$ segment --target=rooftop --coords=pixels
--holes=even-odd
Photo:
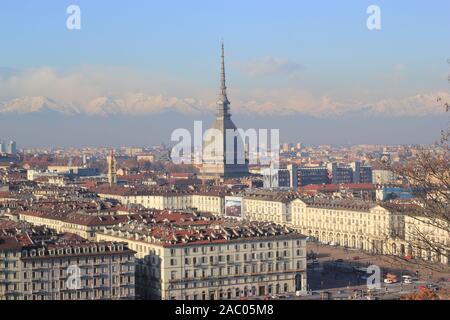
[[[171,246],[196,245],[244,241],[276,239],[279,240],[291,238],[302,238],[304,237],[292,229],[271,223],[240,221],[215,217],[215,216],[208,214],[164,211],[156,214],[151,220],[145,219],[141,221],[136,220],[114,226],[110,228],[105,228],[100,233],[117,236],[116,237],[160,245],[166,247]]]

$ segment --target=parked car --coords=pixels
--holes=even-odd
[[[397,283],[398,281],[397,276],[395,274],[391,274],[389,272],[386,276],[385,280],[384,278],[384,283],[389,284]]]
[[[435,284],[428,284],[427,287],[430,291],[436,291],[440,290],[440,286]]]
[[[402,278],[402,283],[407,284],[412,284],[413,280],[412,282],[412,277],[408,275],[403,275]]]

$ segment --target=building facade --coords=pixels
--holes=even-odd
[[[390,254],[390,243],[399,239],[404,239],[404,215],[390,211],[375,203],[333,200],[325,199],[327,200],[305,202],[299,199],[292,201],[292,226],[298,229],[300,232],[314,240],[327,244],[363,250],[377,254]]]
[[[445,264],[449,265],[450,247],[450,236],[449,232],[450,228],[449,222],[441,219],[431,219],[427,217],[408,215],[405,218],[405,241],[403,242],[392,244],[392,251],[396,254],[408,255],[412,257]]]
[[[296,196],[295,194],[283,192],[267,192],[261,193],[248,194],[243,196],[243,206],[244,218],[252,221],[265,222],[271,222],[281,224],[289,224],[291,221],[291,202]]]
[[[127,245],[123,243],[106,242],[96,243],[36,243],[21,239],[19,235],[4,236],[0,237],[0,300],[69,300],[134,299],[135,295],[135,264],[134,251],[128,249]]]
[[[227,90],[225,76],[225,69],[224,46],[222,42],[221,71],[221,81],[219,97],[217,104],[216,118],[211,131],[214,135],[205,140],[203,147],[203,157],[202,166],[200,172],[200,178],[206,180],[223,180],[231,178],[237,178],[249,176],[248,163],[245,150],[245,142],[241,136],[237,133],[237,128],[231,119],[230,108],[230,103],[227,96]],[[233,135],[229,136],[230,131]],[[232,141],[228,141],[231,137]]]
[[[194,230],[195,222],[193,221],[188,229],[173,228],[161,233],[158,226],[134,225],[106,229],[98,234],[98,240],[112,241],[116,239],[127,242],[137,253],[137,293],[140,298],[149,299],[197,300],[234,299],[255,296],[262,296],[280,293],[307,292],[306,261],[306,238],[290,229],[272,224],[235,224],[230,225],[226,222],[217,224],[213,223],[205,228]]]

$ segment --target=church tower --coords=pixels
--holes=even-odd
[[[230,103],[228,99],[227,92],[225,70],[225,60],[224,45],[222,41],[221,55],[220,91],[217,103],[216,118],[211,131],[221,134],[215,136],[216,139],[206,141],[203,146],[203,162],[200,176],[202,179],[217,180],[222,180],[232,178],[241,178],[249,175],[247,158],[245,152],[245,142],[237,133],[237,128],[231,119],[230,108]],[[232,132],[236,134],[230,136],[233,140],[227,142],[227,136]]]
[[[117,164],[114,150],[111,150],[110,154],[107,156],[108,174],[108,182],[111,187],[117,184]]]

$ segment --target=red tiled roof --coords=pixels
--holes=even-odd
[[[15,250],[13,249],[19,250],[22,246],[21,244],[15,236],[0,236],[0,250]]]
[[[371,184],[324,184],[320,185],[308,185],[301,188],[305,191],[329,191],[350,190],[375,190],[375,185]]]

